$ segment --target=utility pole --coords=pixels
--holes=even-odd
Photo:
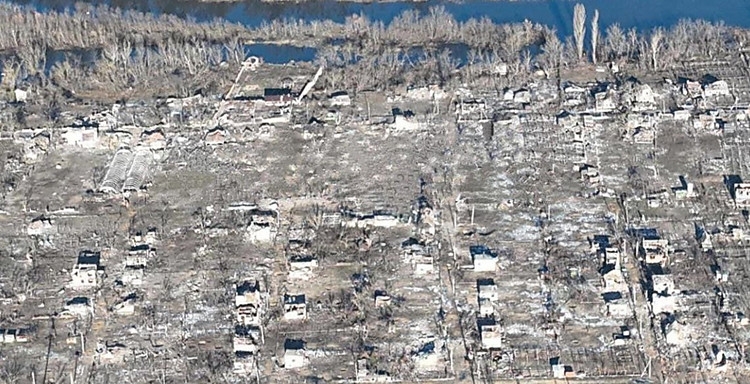
[[[51,351],[52,341],[54,337],[55,327],[54,317],[50,317],[51,322],[51,326],[50,331],[48,337],[48,347],[45,360],[45,366],[42,384],[47,383],[47,378],[48,366],[51,353]]]

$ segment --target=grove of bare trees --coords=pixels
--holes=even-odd
[[[125,97],[186,96],[198,90],[220,93],[232,79],[248,50],[248,42],[287,43],[319,46],[316,61],[329,67],[325,80],[331,86],[354,91],[394,86],[399,84],[469,82],[497,85],[498,67],[506,67],[513,76],[523,76],[540,69],[551,77],[561,68],[583,64],[585,60],[586,10],[580,3],[574,7],[573,36],[566,38],[550,27],[530,22],[497,24],[486,18],[458,21],[442,7],[431,7],[428,12],[406,11],[387,24],[359,15],[347,17],[343,24],[330,21],[274,20],[253,29],[219,20],[208,23],[198,23],[166,15],[157,16],[131,11],[126,12],[101,6],[80,5],[72,12],[43,12],[8,4],[0,4],[0,24],[8,26],[0,38],[0,57],[5,74],[2,85],[7,91],[19,82],[32,80],[41,87],[68,90],[82,97],[107,91]],[[747,32],[718,23],[684,20],[670,29],[659,28],[645,33],[623,29],[617,24],[607,26],[604,33],[600,33],[599,12],[595,10],[590,25],[591,63],[614,62],[643,69],[661,70],[671,63],[692,57],[717,57],[746,42]],[[49,52],[63,52],[64,59],[48,63]]]

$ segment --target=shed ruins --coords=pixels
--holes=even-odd
[[[289,264],[290,269],[288,275],[290,279],[301,280],[308,280],[314,276],[314,271],[318,266],[318,260],[311,255],[299,255],[291,257]]]

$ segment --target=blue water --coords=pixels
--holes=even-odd
[[[173,14],[182,17],[191,17],[201,22],[220,18],[250,26],[257,26],[266,21],[281,18],[302,18],[308,20],[321,20],[328,19],[342,23],[346,17],[353,14],[363,14],[372,20],[380,20],[386,23],[405,10],[414,9],[425,12],[432,6],[441,5],[459,21],[486,16],[495,22],[520,22],[526,19],[554,27],[561,33],[567,35],[572,33],[571,24],[573,9],[576,2],[563,0],[531,1],[504,1],[468,0],[463,3],[439,1],[356,4],[336,2],[332,0],[312,0],[300,3],[266,3],[255,0],[227,3],[207,3],[194,0],[115,0],[103,1],[87,0],[93,4],[105,4],[124,9],[132,9],[147,12]],[[669,27],[681,19],[703,19],[711,21],[724,21],[727,25],[750,27],[750,0],[581,0],[590,15],[597,8],[600,13],[600,25],[604,28],[611,23],[618,23],[625,28],[650,29],[657,26]],[[75,0],[18,0],[13,2],[20,4],[30,4],[42,9],[55,9],[60,10],[73,7]]]
[[[380,3],[363,4],[359,3],[337,2],[333,0],[311,0],[298,3],[269,3],[256,0],[210,3],[193,0],[109,0],[105,1],[87,0],[86,3],[107,5],[125,10],[133,10],[158,14],[169,14],[201,21],[210,21],[218,18],[253,27],[274,19],[297,18],[308,20],[330,20],[341,23],[351,14],[361,14],[372,20],[382,21],[387,24],[404,11],[414,9],[426,13],[430,7],[441,5],[459,21],[487,17],[496,23],[519,22],[526,20],[555,27],[562,37],[572,34],[572,17],[575,1],[555,0],[504,1],[470,0],[460,3],[440,1]],[[702,19],[715,22],[723,21],[726,25],[750,28],[750,0],[578,0],[585,5],[589,16],[598,8],[600,15],[600,25],[603,31],[607,25],[618,23],[625,29],[633,28],[646,30],[659,26],[668,28],[682,19]],[[247,54],[264,57],[268,63],[285,63],[289,61],[313,61],[317,52],[315,48],[262,44],[254,44],[246,47]],[[40,10],[54,9],[60,11],[73,8],[77,0],[15,0],[17,4],[30,5]],[[466,50],[457,46],[448,48],[454,57],[464,64],[466,59]],[[421,55],[419,51],[405,53],[417,61]]]
[[[280,45],[259,43],[245,46],[245,51],[247,55],[263,57],[264,62],[271,64],[283,64],[292,61],[312,61],[316,58],[317,51],[315,48],[309,47],[301,47],[286,45]]]

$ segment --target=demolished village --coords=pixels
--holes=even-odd
[[[2,132],[4,182],[0,212],[4,255],[0,299],[2,355],[37,362],[24,382],[210,382],[375,382],[534,382],[544,380],[599,382],[749,382],[750,304],[745,295],[749,252],[750,156],[750,81],[741,54],[722,61],[680,63],[656,76],[627,72],[615,63],[582,66],[553,80],[542,72],[515,78],[504,64],[492,76],[494,83],[488,87],[404,86],[386,90],[343,90],[321,81],[328,69],[304,63],[271,66],[255,56],[245,61],[232,87],[223,95],[165,99],[155,103],[120,103],[84,114],[63,111],[62,126]],[[22,91],[12,103],[33,104],[35,93]]]

